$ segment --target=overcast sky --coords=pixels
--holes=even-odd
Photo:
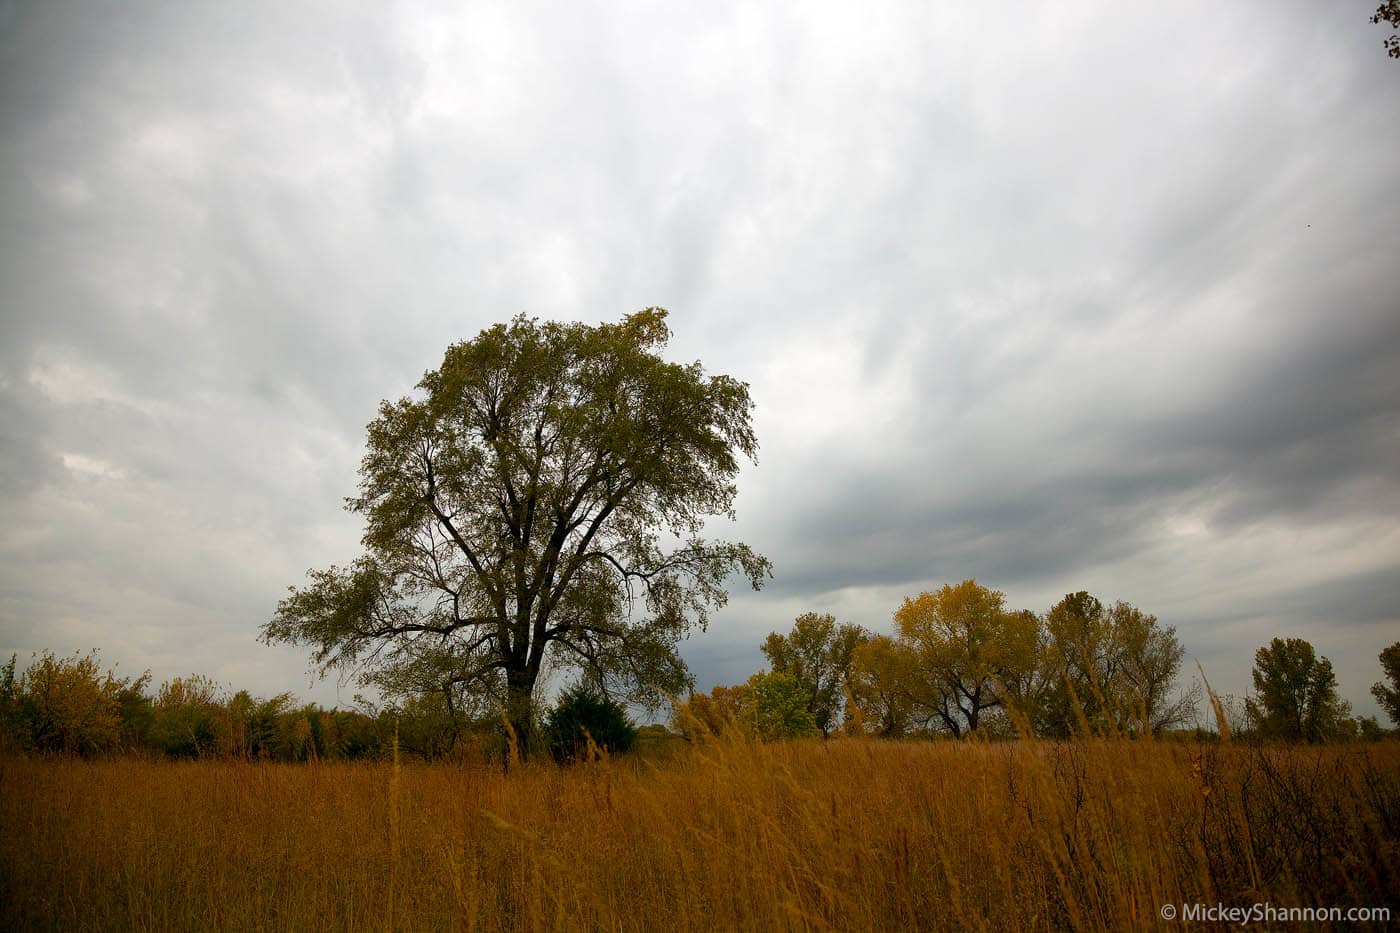
[[[306,651],[256,643],[257,629],[306,570],[355,557],[361,527],[342,511],[378,400],[407,393],[449,344],[517,313],[598,322],[653,304],[671,309],[671,356],[751,383],[761,454],[740,478],[739,522],[719,530],[772,558],[777,576],[762,593],[739,593],[685,649],[702,688],[742,679],[761,666],[760,639],[810,609],[885,631],[901,597],[972,576],[1039,612],[1073,589],[1134,603],[1173,627],[1220,691],[1244,692],[1255,649],[1275,636],[1304,636],[1335,663],[1344,696],[1369,713],[1379,651],[1400,635],[1400,61],[1387,59],[1369,0],[1056,4],[651,3],[372,4],[364,17],[337,3],[0,3],[0,654],[97,649],[128,673],[206,673],[231,686],[347,703],[354,688],[309,681]]]

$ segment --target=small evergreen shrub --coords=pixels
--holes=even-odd
[[[566,691],[545,718],[544,733],[550,752],[558,762],[565,763],[587,757],[589,738],[599,748],[611,755],[630,750],[636,741],[637,730],[622,705],[588,686],[581,684]]]

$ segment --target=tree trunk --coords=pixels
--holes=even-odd
[[[529,670],[513,670],[507,672],[507,699],[505,713],[508,730],[507,740],[511,743],[517,756],[522,760],[529,757],[534,736],[533,693],[534,677]]]

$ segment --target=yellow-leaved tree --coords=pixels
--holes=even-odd
[[[1005,683],[1023,683],[1036,666],[1041,630],[1033,614],[1006,611],[1004,594],[969,579],[906,599],[894,615],[898,637],[911,653],[915,717],[958,736],[978,730],[988,711],[1002,707],[1007,694]]]

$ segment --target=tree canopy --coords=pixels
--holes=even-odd
[[[1377,7],[1371,18],[1371,22],[1375,24],[1388,24],[1392,30],[1383,43],[1388,55],[1393,58],[1400,58],[1400,34],[1396,34],[1400,27],[1400,0],[1384,0]]]
[[[905,643],[885,635],[874,635],[857,646],[853,653],[850,683],[850,709],[848,718],[853,731],[870,733],[884,737],[898,737],[907,733],[914,719],[915,698],[920,682],[917,674],[913,649]]]
[[[791,631],[785,635],[771,631],[760,648],[776,673],[785,673],[795,678],[805,693],[807,710],[816,728],[826,735],[835,727],[848,687],[853,651],[868,635],[858,625],[838,624],[832,615],[808,612],[798,616]]]
[[[929,685],[928,713],[956,737],[977,729],[985,711],[1002,706],[1001,679],[1018,679],[1036,666],[1039,626],[1035,617],[1006,611],[1004,594],[968,580],[905,600],[893,616],[900,639],[913,649],[915,665]]]
[[[1262,734],[1269,737],[1316,742],[1335,737],[1344,732],[1349,721],[1350,707],[1338,694],[1336,678],[1330,660],[1316,655],[1313,646],[1305,640],[1297,638],[1282,639],[1274,638],[1269,645],[1258,649],[1252,676],[1257,696],[1249,701],[1250,712]]]
[[[1120,600],[1109,606],[1085,591],[1068,594],[1046,613],[1045,621],[1049,644],[1045,690],[1039,711],[1040,727],[1047,735],[1069,736],[1079,731],[1113,734],[1154,734],[1189,721],[1199,699],[1198,684],[1173,696],[1184,652],[1173,626],[1162,626],[1156,617]]]
[[[863,637],[853,650],[848,680],[850,730],[893,736],[927,729],[957,736],[976,733],[1004,735],[1029,731],[1048,736],[1156,734],[1188,721],[1199,698],[1196,685],[1174,694],[1184,652],[1172,626],[1161,626],[1155,617],[1121,601],[1108,606],[1086,592],[1070,593],[1041,617],[1031,611],[1006,609],[1004,594],[970,580],[906,598],[894,614],[895,634]]]
[[[1372,686],[1372,694],[1394,724],[1400,727],[1400,641],[1385,648],[1380,654],[1379,658],[1385,677],[1385,681],[1377,682]]]
[[[370,426],[357,496],[346,507],[366,520],[363,555],[347,566],[312,572],[307,586],[293,587],[262,631],[263,640],[309,645],[320,671],[349,670],[395,694],[441,690],[450,703],[505,704],[515,729],[528,732],[534,688],[551,665],[581,668],[585,678],[605,691],[652,704],[691,685],[676,644],[726,600],[725,579],[738,572],[757,589],[771,572],[770,562],[742,543],[706,541],[700,536],[707,517],[732,516],[740,458],[757,455],[748,386],[728,375],[707,375],[700,364],[678,365],[659,356],[670,335],[664,310],[651,307],[612,325],[544,322],[521,316],[448,348],[440,367],[425,374],[415,396],[384,402]]]

